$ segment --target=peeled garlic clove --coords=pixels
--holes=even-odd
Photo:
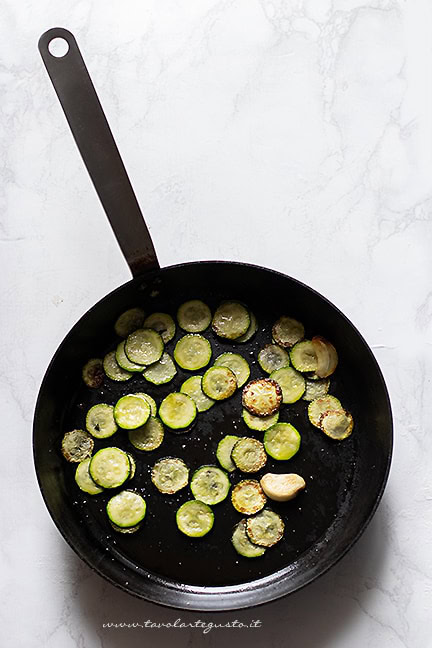
[[[315,372],[318,377],[323,378],[330,376],[336,369],[338,362],[338,356],[335,347],[326,339],[320,336],[316,336],[312,338],[312,342],[317,358],[317,368]]]
[[[260,484],[265,494],[271,499],[277,501],[287,501],[293,499],[299,492],[305,488],[306,484],[303,478],[297,474],[277,474],[267,473],[260,479]]]

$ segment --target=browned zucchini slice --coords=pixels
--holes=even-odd
[[[305,333],[303,324],[293,318],[286,316],[281,316],[275,323],[272,328],[272,334],[273,338],[278,345],[284,348],[289,348],[293,346],[298,342],[303,339]]]
[[[242,397],[243,406],[252,414],[259,416],[268,416],[274,413],[279,409],[282,402],[282,389],[276,381],[269,378],[264,378],[251,381],[244,387]]]
[[[353,430],[354,424],[353,418],[351,414],[342,409],[340,410],[333,410],[325,412],[321,415],[319,427],[329,437],[335,440],[342,440],[350,436]]]
[[[231,453],[231,457],[235,465],[244,472],[250,473],[259,471],[267,462],[267,455],[263,443],[251,437],[244,437],[237,441],[234,445]]]
[[[231,495],[231,500],[234,508],[240,513],[250,515],[254,514],[264,508],[267,500],[265,493],[257,480],[249,479],[240,481],[232,490]]]

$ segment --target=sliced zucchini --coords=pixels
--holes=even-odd
[[[227,435],[219,442],[217,448],[216,452],[216,456],[221,466],[226,470],[230,472],[234,471],[237,468],[231,458],[231,453],[234,445],[239,439],[239,437],[234,435]]]
[[[128,456],[130,464],[130,472],[129,476],[128,481],[132,479],[135,475],[136,469],[136,463],[135,459],[132,454],[126,451],[126,453]]]
[[[195,499],[199,500],[209,505],[215,505],[223,501],[227,496],[231,485],[228,477],[226,473],[218,467],[210,465],[206,465],[199,468],[195,471],[191,479],[190,488]]]
[[[130,361],[125,352],[125,340],[122,340],[118,345],[115,353],[115,357],[118,365],[123,369],[127,371],[132,373],[137,372],[141,372],[145,369],[144,365],[134,363]]]
[[[262,556],[265,552],[267,548],[253,544],[249,539],[246,532],[246,520],[242,519],[235,527],[232,537],[232,544],[239,555],[249,558]]]
[[[91,459],[89,466],[89,472],[91,477],[96,484],[104,488],[115,488],[120,486],[130,477],[131,466],[129,458],[127,453],[119,448],[115,447],[106,447],[95,453]]]
[[[250,376],[250,368],[248,363],[241,355],[229,352],[220,355],[215,359],[214,364],[216,366],[224,366],[229,368],[234,374],[237,380],[237,386],[240,388],[246,383]]]
[[[231,457],[235,465],[244,472],[250,473],[259,471],[267,463],[267,455],[263,443],[254,438],[246,437],[242,437],[233,447]]]
[[[119,382],[128,380],[132,377],[132,373],[121,368],[118,364],[116,360],[116,352],[111,350],[104,358],[103,363],[103,367],[106,375],[112,380]]]
[[[149,328],[154,330],[160,334],[165,345],[174,338],[176,330],[176,326],[174,321],[170,314],[165,313],[157,312],[153,313],[146,318],[143,324],[144,328]]]
[[[138,396],[132,394],[121,397],[114,406],[114,418],[118,426],[124,429],[134,429],[143,426],[151,416],[151,408],[147,400]]]
[[[134,396],[143,398],[147,401],[150,406],[151,410],[151,416],[154,417],[157,415],[157,406],[156,402],[149,394],[142,392],[137,392],[133,394]]]
[[[354,423],[352,415],[344,410],[331,410],[333,411],[328,411],[322,414],[320,418],[320,428],[327,436],[335,440],[342,440],[350,436],[353,430]]]
[[[294,403],[300,399],[304,393],[305,389],[305,380],[303,376],[292,367],[284,367],[273,372],[270,376],[270,378],[278,383],[282,390],[282,403],[287,404]]]
[[[243,407],[247,409],[251,414],[258,416],[268,416],[275,413],[279,409],[282,402],[282,392],[281,388],[277,382],[270,378],[264,378],[251,381],[243,388],[242,401]]]
[[[78,463],[91,456],[94,446],[94,441],[87,431],[76,429],[65,433],[62,440],[61,450],[64,457],[68,462]]]
[[[186,502],[177,510],[176,517],[176,522],[179,530],[186,535],[190,537],[201,537],[207,534],[212,529],[214,522],[214,514],[210,507],[205,503],[195,499]]]
[[[83,491],[91,495],[95,495],[103,492],[103,488],[99,487],[93,480],[90,475],[89,470],[90,456],[82,461],[78,464],[75,473],[75,480],[79,488]]]
[[[248,537],[251,542],[259,546],[270,547],[280,541],[283,536],[285,525],[280,515],[268,509],[264,509],[263,511],[247,519],[246,524],[246,532]]]
[[[225,301],[217,309],[212,320],[212,328],[215,334],[223,338],[234,340],[247,333],[250,325],[250,315],[248,310],[240,303],[233,301]]]
[[[161,358],[164,348],[164,344],[161,336],[155,330],[148,328],[141,328],[131,333],[127,338],[125,344],[125,353],[131,362],[143,365],[149,365],[157,361]]]
[[[164,430],[162,422],[157,418],[152,415],[144,425],[135,429],[129,430],[128,437],[131,444],[136,448],[143,451],[152,451],[158,448],[162,444],[164,437]]]
[[[164,398],[159,408],[159,416],[164,424],[171,429],[180,429],[187,428],[195,420],[197,412],[197,408],[193,399],[189,396],[183,393],[173,392]]]
[[[93,437],[101,439],[111,437],[118,429],[114,416],[114,408],[110,405],[101,403],[95,405],[88,410],[86,417],[86,429]]]
[[[264,435],[264,446],[268,455],[277,460],[287,460],[294,456],[298,451],[300,447],[301,438],[299,433],[295,427],[289,423],[284,423],[277,423],[267,430]]]
[[[229,398],[237,390],[237,382],[235,374],[228,367],[220,366],[214,366],[206,371],[202,379],[202,389],[205,395],[217,401]]]
[[[291,347],[304,338],[304,333],[305,333],[303,324],[291,317],[281,316],[272,327],[272,334],[273,338],[280,347],[287,348]]]
[[[258,362],[260,366],[266,373],[270,374],[274,371],[290,364],[289,354],[282,348],[276,344],[268,344],[262,349],[261,349],[258,355]]]
[[[206,411],[212,407],[215,403],[215,401],[204,394],[202,390],[201,384],[202,380],[202,376],[198,375],[194,375],[187,379],[182,385],[179,392],[186,394],[191,397],[194,401],[196,405],[198,412],[202,412]]]
[[[208,365],[211,359],[212,351],[210,342],[205,338],[198,334],[187,334],[178,340],[174,352],[174,359],[181,368],[191,371],[198,370]]]
[[[311,379],[313,380],[307,378],[305,382],[305,391],[302,398],[307,401],[311,401],[326,395],[329,389],[330,383],[330,379]]]
[[[260,483],[265,493],[270,499],[281,502],[291,500],[298,495],[300,491],[304,490],[306,483],[304,479],[299,475],[294,473],[290,474],[277,474],[267,473],[261,478]]]
[[[82,370],[82,378],[84,382],[88,387],[93,388],[98,388],[102,385],[103,381],[105,375],[103,367],[103,361],[98,358],[92,358],[85,364]]]
[[[180,327],[184,330],[191,333],[198,333],[207,329],[211,321],[211,312],[208,306],[200,300],[189,300],[180,306],[177,312],[177,319]]]
[[[125,338],[131,333],[142,326],[145,318],[145,314],[143,310],[139,307],[135,307],[127,310],[118,317],[115,323],[114,327],[116,334],[120,337]]]
[[[264,431],[279,421],[279,411],[271,415],[267,416],[256,416],[252,414],[247,410],[244,407],[242,411],[242,416],[243,420],[248,427],[253,430],[260,431]]]
[[[316,399],[310,402],[308,408],[308,416],[310,421],[315,427],[320,428],[320,421],[321,415],[328,411],[343,410],[341,403],[337,398],[331,395],[327,395]]]
[[[151,480],[156,487],[161,493],[168,494],[173,494],[187,486],[189,477],[189,470],[183,459],[172,457],[167,457],[156,462],[151,471]]]
[[[317,357],[313,343],[309,340],[304,340],[297,343],[290,349],[290,355],[291,363],[296,370],[302,372],[314,372],[317,367]]]
[[[250,340],[255,334],[258,329],[258,323],[255,315],[251,311],[249,312],[250,318],[250,323],[247,332],[234,340],[237,343],[244,343]]]
[[[250,515],[254,514],[264,508],[267,500],[266,496],[260,484],[257,480],[248,479],[240,481],[232,490],[231,499],[233,507],[240,513]]]
[[[144,378],[149,382],[156,385],[161,385],[170,382],[176,375],[177,371],[171,356],[166,352],[164,352],[160,360],[146,368],[143,372]]]
[[[134,527],[140,524],[144,518],[146,513],[146,503],[143,497],[137,493],[129,490],[124,490],[112,497],[107,503],[106,509],[109,520],[116,526],[120,528],[129,528]]]

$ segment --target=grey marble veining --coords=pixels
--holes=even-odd
[[[429,628],[432,599],[432,513],[430,368],[432,364],[432,222],[432,7],[428,0],[195,0],[103,1],[4,0],[0,6],[0,211],[1,306],[0,383],[2,410],[1,496],[1,633],[8,646],[106,648],[117,646],[216,646],[233,637],[239,647],[298,643],[307,648],[425,648],[432,645]],[[82,164],[36,49],[40,33],[60,24],[76,34],[143,210],[163,265],[198,259],[231,259],[261,264],[291,274],[325,294],[354,321],[376,353],[390,391],[395,420],[395,451],[388,489],[372,523],[353,550],[329,573],[298,594],[255,610],[218,615],[218,620],[261,618],[263,627],[253,631],[215,630],[205,635],[196,630],[103,630],[103,621],[215,619],[210,615],[179,613],[140,602],[111,587],[81,564],[57,533],[42,503],[33,469],[30,443],[32,414],[39,384],[52,354],[73,323],[102,296],[129,278],[129,273]]]

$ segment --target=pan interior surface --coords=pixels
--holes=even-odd
[[[47,372],[39,396],[34,423],[34,454],[37,474],[44,499],[59,530],[78,555],[110,581],[133,594],[165,605],[202,610],[234,609],[268,601],[298,589],[333,565],[358,537],[376,508],[386,482],[391,454],[392,428],[388,395],[376,361],[360,334],[336,308],[314,291],[281,274],[257,267],[225,262],[203,262],[171,267],[129,282],[98,303],[74,327],[59,348]],[[284,539],[259,558],[247,559],[237,554],[230,543],[233,527],[242,517],[232,506],[229,499],[213,507],[215,522],[212,531],[202,538],[188,538],[177,530],[174,514],[181,503],[193,498],[188,487],[171,496],[160,494],[150,481],[150,469],[159,458],[170,456],[182,457],[192,472],[203,464],[217,464],[216,447],[221,438],[229,433],[262,439],[263,433],[249,430],[241,419],[241,392],[200,414],[190,433],[177,435],[167,430],[161,447],[147,454],[134,449],[128,441],[127,432],[119,429],[111,439],[95,440],[95,450],[111,444],[132,452],[138,465],[131,486],[145,495],[148,511],[143,526],[136,534],[124,535],[111,530],[105,510],[110,491],[92,497],[81,492],[74,482],[74,465],[65,463],[60,451],[61,438],[68,429],[85,428],[85,413],[97,402],[115,403],[120,396],[137,391],[146,391],[159,403],[169,393],[177,390],[190,373],[180,369],[171,383],[155,387],[138,374],[126,382],[116,383],[106,378],[100,390],[86,388],[81,379],[82,366],[90,357],[101,357],[118,343],[112,324],[120,313],[133,306],[141,306],[148,314],[159,310],[174,315],[183,300],[201,298],[214,310],[223,299],[243,301],[257,317],[259,327],[256,335],[243,345],[217,339],[208,329],[204,334],[212,343],[213,358],[226,351],[238,352],[248,359],[252,379],[264,376],[257,362],[258,351],[271,341],[271,326],[281,314],[291,315],[304,323],[307,337],[319,334],[331,340],[339,352],[339,364],[329,389],[353,415],[356,426],[351,437],[342,442],[332,441],[308,422],[305,400],[282,407],[280,420],[292,423],[302,436],[300,451],[288,462],[270,460],[261,472],[249,475],[235,471],[230,477],[232,485],[245,478],[259,478],[266,472],[295,472],[305,477],[306,489],[294,501],[282,503],[268,501],[268,506],[281,515],[285,523]],[[183,333],[178,327],[175,338],[166,347],[170,354]]]

